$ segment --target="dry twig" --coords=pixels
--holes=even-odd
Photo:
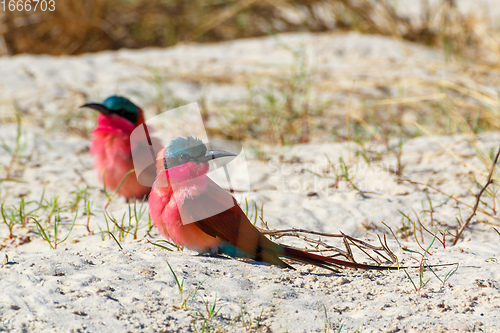
[[[452,194],[448,194],[441,190],[429,184],[425,184],[421,182],[415,181],[412,180],[403,176],[401,176],[397,178],[401,181],[407,182],[411,184],[416,185],[424,186],[433,190],[453,200],[457,203],[465,206],[471,208],[473,208],[473,206],[457,198]],[[488,212],[480,207],[477,207],[477,210],[491,218],[496,220],[500,222],[500,218],[497,217]],[[484,223],[497,226],[500,224],[487,221],[482,222]]]
[[[376,246],[359,239],[347,235],[341,232],[338,234],[334,234],[310,231],[303,229],[296,229],[270,230],[265,227],[267,227],[264,223],[264,228],[258,228],[261,232],[268,235],[274,240],[286,237],[294,237],[302,240],[308,243],[313,249],[309,250],[309,252],[319,252],[323,255],[327,255],[329,252],[331,257],[337,257],[341,256],[354,263],[358,263],[355,259],[351,246],[353,246],[363,253],[372,261],[378,265],[383,264],[383,261],[388,262],[392,264],[397,262],[397,258],[393,252],[389,249],[385,235],[383,240],[379,237],[380,246]],[[327,243],[320,238],[316,239],[307,236],[304,234],[314,235],[331,238],[341,238],[345,247],[345,251]]]
[[[493,179],[492,179],[494,171],[500,155],[500,146],[495,157],[492,164],[487,180],[485,184],[481,189],[476,196],[476,200],[472,211],[470,215],[460,229],[455,237],[456,237],[452,245],[456,245],[461,236],[463,232],[467,227],[472,219],[475,215],[479,205],[481,196],[489,185],[493,183]]]

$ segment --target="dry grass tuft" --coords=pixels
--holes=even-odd
[[[302,31],[320,32],[331,31],[354,31],[385,35],[443,48],[451,55],[455,54],[472,59],[482,59],[491,63],[496,62],[499,49],[495,36],[484,19],[459,10],[454,1],[442,0],[430,5],[424,0],[420,16],[414,18],[404,14],[397,2],[379,2],[367,0],[282,0],[278,1],[260,0],[189,0],[93,0],[85,1],[57,0],[55,11],[1,12],[1,24],[5,45],[9,54],[23,53],[76,54],[106,49],[137,48],[148,46],[168,46],[187,41],[206,42],[267,35],[271,33]]]

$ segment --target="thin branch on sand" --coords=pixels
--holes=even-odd
[[[493,183],[493,179],[492,179],[494,171],[500,155],[500,146],[495,157],[492,164],[487,180],[485,184],[481,189],[476,196],[476,200],[472,211],[470,215],[457,233],[456,237],[452,245],[456,245],[458,241],[461,237],[463,232],[468,226],[470,222],[475,215],[479,205],[482,194],[483,194],[489,185]]]
[[[358,263],[355,259],[351,246],[353,246],[366,255],[372,261],[377,265],[382,265],[384,261],[393,264],[398,261],[394,253],[389,249],[385,235],[383,240],[379,237],[380,246],[376,246],[359,239],[347,235],[341,232],[338,234],[325,233],[293,228],[280,230],[270,230],[264,222],[263,224],[264,228],[258,228],[262,233],[268,235],[274,240],[286,237],[294,237],[302,240],[308,243],[312,248],[307,252],[318,252],[325,256],[329,251],[331,257],[337,257],[341,256],[354,263]],[[329,244],[322,240],[321,238],[317,239],[306,236],[306,234],[332,238],[342,238],[345,248],[345,250]]]

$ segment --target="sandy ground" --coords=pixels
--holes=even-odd
[[[426,257],[430,264],[460,263],[452,277],[445,278],[456,266],[436,268],[435,273],[424,271],[425,286],[416,291],[405,272],[369,272],[349,270],[334,274],[298,264],[295,272],[241,260],[198,256],[191,251],[167,251],[150,244],[162,239],[155,230],[148,232],[147,203],[142,207],[146,212],[139,220],[138,239],[123,235],[116,242],[103,232],[110,228],[103,214],[107,200],[91,167],[88,132],[96,121],[76,107],[87,100],[99,100],[115,92],[133,97],[139,104],[144,103],[148,117],[157,113],[150,101],[158,94],[152,82],[151,67],[173,79],[161,85],[175,91],[176,96],[190,102],[204,98],[207,103],[235,103],[245,94],[244,81],[249,77],[265,78],[285,72],[294,58],[279,44],[303,45],[318,75],[314,84],[325,84],[324,91],[332,88],[340,102],[349,100],[342,89],[351,89],[353,77],[360,81],[360,89],[369,89],[377,99],[378,87],[372,84],[381,72],[385,81],[405,82],[450,80],[462,69],[455,65],[440,65],[444,55],[430,49],[377,36],[297,34],[210,45],[182,45],[171,49],[107,52],[77,57],[49,57],[19,56],[0,59],[1,141],[12,148],[17,134],[12,111],[16,106],[23,116],[21,148],[10,177],[23,182],[1,181],[0,194],[5,208],[18,207],[23,199],[29,211],[44,194],[44,203],[53,202],[56,194],[61,207],[61,221],[67,224],[76,215],[76,224],[69,237],[54,250],[41,239],[32,220],[26,228],[16,224],[12,241],[5,224],[0,225],[0,291],[0,331],[94,332],[98,331],[163,332],[203,331],[204,321],[215,301],[216,314],[205,322],[205,330],[234,332],[383,331],[498,331],[500,327],[500,271],[498,261],[500,250],[496,212],[481,204],[488,214],[478,213],[457,246],[443,246],[436,240]],[[411,180],[431,185],[466,204],[420,185],[403,182],[391,171],[397,170],[397,140],[386,145],[371,143],[364,147],[351,143],[324,143],[317,136],[313,144],[282,147],[266,146],[245,149],[252,192],[236,194],[241,202],[254,200],[271,229],[295,227],[330,233],[344,232],[376,244],[378,235],[387,234],[389,246],[405,265],[417,265],[421,256],[403,251],[382,221],[393,229],[401,245],[422,252],[408,228],[413,228],[401,212],[431,228],[431,220],[439,230],[457,230],[457,218],[466,219],[474,202],[474,195],[485,181],[488,168],[478,154],[497,150],[500,133],[480,134],[475,146],[467,136],[415,138],[404,143],[401,155],[402,175]],[[120,198],[113,199],[106,212],[128,222],[128,205]],[[339,170],[341,156],[348,166],[353,181],[336,180],[328,160]],[[71,209],[67,208],[83,189],[87,189],[92,215],[86,215],[82,199]],[[182,297],[166,261],[185,286]],[[12,157],[3,151],[0,160],[5,171]],[[418,269],[408,269],[409,277],[419,286]],[[41,223],[47,223],[47,210],[38,212]],[[292,238],[282,240],[288,244],[305,245]],[[63,239],[69,228],[62,226],[59,239]],[[353,111],[364,104],[353,99]],[[430,244],[432,237],[424,234],[424,245]],[[371,158],[369,164],[360,156],[360,151]],[[491,207],[492,195],[483,199]],[[351,185],[368,192],[363,196]]]

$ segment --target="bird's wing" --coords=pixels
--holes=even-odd
[[[257,229],[248,219],[235,200],[230,193],[220,187],[211,180],[207,179],[207,189],[203,194],[191,199],[186,199],[180,208],[181,214],[188,214],[199,228],[206,233],[214,237],[218,237],[253,255],[258,259],[262,259],[262,252],[265,250],[274,250],[279,247],[264,236]],[[207,209],[218,213],[207,218]],[[231,199],[234,205],[228,209],[227,201]]]

